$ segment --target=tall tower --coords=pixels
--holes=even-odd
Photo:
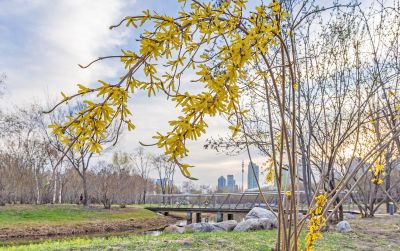
[[[244,162],[242,159],[242,181],[241,179],[242,183],[242,192],[244,192]]]
[[[227,175],[227,187],[229,192],[234,192],[235,190],[235,184],[234,175]]]
[[[248,166],[248,189],[252,189],[257,187],[257,181],[259,178],[259,166],[254,163],[250,162]],[[254,172],[253,170],[254,168]]]
[[[220,190],[224,190],[226,186],[226,180],[224,176],[220,176],[218,179],[218,184],[217,189]]]

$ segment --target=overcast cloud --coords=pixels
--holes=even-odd
[[[121,64],[115,60],[105,61],[94,65],[87,69],[80,69],[77,64],[85,64],[100,56],[119,54],[121,48],[132,48],[135,43],[134,39],[138,34],[123,27],[111,31],[107,27],[118,22],[124,17],[148,8],[156,10],[160,13],[172,14],[177,12],[177,5],[175,0],[162,1],[152,0],[115,0],[111,1],[107,0],[0,0],[0,73],[4,72],[7,76],[7,94],[3,102],[3,107],[12,104],[20,105],[35,101],[44,103],[48,97],[60,97],[60,90],[69,93],[74,93],[77,83],[82,83],[88,85],[94,84],[98,79],[109,80],[115,80],[122,72]],[[215,186],[220,175],[234,174],[240,187],[241,163],[244,159],[247,165],[246,155],[232,157],[217,153],[211,150],[204,150],[203,146],[207,137],[223,135],[227,134],[226,125],[222,119],[214,118],[209,122],[210,128],[206,138],[202,137],[198,142],[190,144],[190,157],[185,161],[196,166],[192,171],[193,175],[199,179],[198,184],[211,184]],[[129,152],[139,145],[139,141],[151,143],[152,137],[156,131],[165,132],[168,128],[167,121],[178,114],[171,103],[160,98],[148,99],[143,96],[133,98],[132,109],[137,129],[132,133],[125,133],[118,147],[119,150]],[[179,183],[184,180],[183,176],[179,172],[177,179]],[[156,148],[147,148],[149,152],[161,152]]]

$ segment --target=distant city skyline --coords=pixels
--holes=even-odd
[[[260,183],[260,185],[265,185],[259,178],[260,176],[260,166],[253,162],[254,170],[255,174],[255,176],[251,167],[251,162],[248,163],[247,174],[247,184],[243,184],[243,177],[244,173],[242,170],[241,175],[242,182],[241,187],[239,187],[235,178],[235,175],[231,174],[227,174],[225,179],[224,175],[220,176],[217,180],[217,184],[216,189],[220,191],[226,190],[231,191],[245,191],[245,190],[257,188],[257,180],[255,179],[258,179]],[[241,169],[243,170],[244,161],[242,161],[242,167]]]
[[[252,189],[257,187],[257,180],[259,180],[259,167],[257,164],[250,162],[249,161],[248,167],[248,171],[247,175],[248,179],[247,186],[248,189]]]
[[[227,175],[227,189],[231,192],[233,192],[235,189],[236,184],[235,180],[234,175]]]
[[[223,190],[226,186],[226,180],[224,176],[220,176],[218,179],[218,183],[217,188],[219,190]]]
[[[239,191],[238,185],[236,183],[235,176],[231,174],[226,175],[226,179],[224,176],[220,176],[218,179],[217,187],[217,191],[231,192],[235,192]]]

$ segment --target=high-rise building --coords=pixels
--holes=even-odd
[[[235,185],[235,180],[233,175],[227,175],[227,187],[230,192],[231,192],[235,191],[236,183]]]
[[[241,192],[244,192],[244,162],[242,159],[242,168],[241,172],[242,170],[241,183]]]
[[[224,176],[220,176],[218,179],[218,190],[223,190],[226,186],[226,180]]]
[[[256,179],[259,179],[259,166],[254,163],[250,162],[248,166],[248,189],[252,189],[257,187],[257,183]],[[253,173],[252,167],[253,165],[254,171]],[[255,172],[255,176],[254,174]]]
[[[166,185],[168,181],[167,178],[163,178],[161,179],[157,179],[155,183],[156,185],[161,186],[165,186]]]

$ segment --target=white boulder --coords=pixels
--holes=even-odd
[[[267,218],[262,218],[258,219],[252,218],[254,219],[248,219],[242,222],[238,223],[236,227],[235,226],[234,231],[241,231],[239,232],[247,231],[260,230],[273,229],[276,223],[275,224],[275,220],[271,221],[271,220]]]
[[[207,223],[192,223],[194,224],[190,224],[186,226],[185,227],[185,232],[212,232],[217,230],[217,229],[213,224]]]
[[[352,229],[348,221],[343,221],[339,222],[336,226],[336,231],[339,232],[344,233],[351,232],[352,230]]]
[[[252,208],[250,211],[246,216],[245,218],[246,220],[251,219],[267,219],[271,222],[272,222],[274,227],[277,227],[277,223],[278,224],[276,215],[271,211],[263,208],[257,207]]]
[[[180,227],[176,225],[171,225],[167,227],[166,227],[163,232],[165,233],[169,233],[182,234],[184,231],[185,230],[184,227]]]
[[[232,231],[237,225],[238,224],[236,220],[227,220],[229,221],[225,221],[213,224],[217,229],[214,231]]]

